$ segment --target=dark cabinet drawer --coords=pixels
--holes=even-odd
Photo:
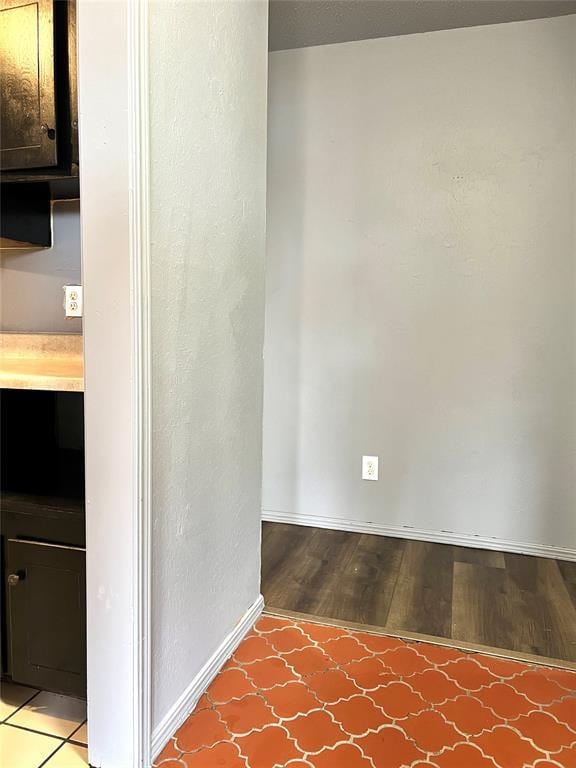
[[[85,547],[85,524],[84,503],[76,500],[18,494],[2,493],[0,500],[0,509],[2,516],[2,533],[8,539],[22,539],[42,541],[48,543]]]
[[[83,697],[86,692],[86,615],[85,592],[85,549],[13,539],[6,542],[6,573],[10,646],[11,675],[14,682]]]

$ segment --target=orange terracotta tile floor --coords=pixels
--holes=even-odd
[[[164,750],[154,765],[170,768],[576,768],[576,672],[518,662],[419,642],[408,642],[391,637],[264,615],[217,677],[192,714]]]

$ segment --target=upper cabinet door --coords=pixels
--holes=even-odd
[[[0,166],[2,170],[50,167],[57,164],[54,57],[54,12],[52,0],[0,0]]]

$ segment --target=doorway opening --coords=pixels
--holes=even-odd
[[[486,7],[482,26],[421,27],[394,26],[385,3],[372,3],[370,26],[336,13],[337,2],[312,19],[302,3],[300,24],[289,26],[282,3],[272,3],[269,66],[267,264],[264,418],[262,588],[267,609],[374,627],[379,631],[576,664],[575,413],[574,170],[576,105],[573,92],[575,8],[556,18],[496,19]]]

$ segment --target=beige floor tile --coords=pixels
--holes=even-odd
[[[13,715],[7,722],[44,733],[67,738],[86,718],[86,702],[79,699],[47,692],[41,692],[30,702]]]
[[[33,733],[4,724],[0,724],[0,766],[8,768],[37,768],[62,744],[61,740],[46,735]]]
[[[88,744],[88,740],[87,723],[84,723],[78,730],[74,732],[72,736],[70,737],[72,740],[80,742],[86,745]]]
[[[87,748],[67,743],[58,750],[48,761],[45,765],[45,768],[86,768],[88,765],[88,757]]]
[[[17,709],[39,692],[35,689],[11,683],[3,682],[0,685],[0,721],[7,719]]]

